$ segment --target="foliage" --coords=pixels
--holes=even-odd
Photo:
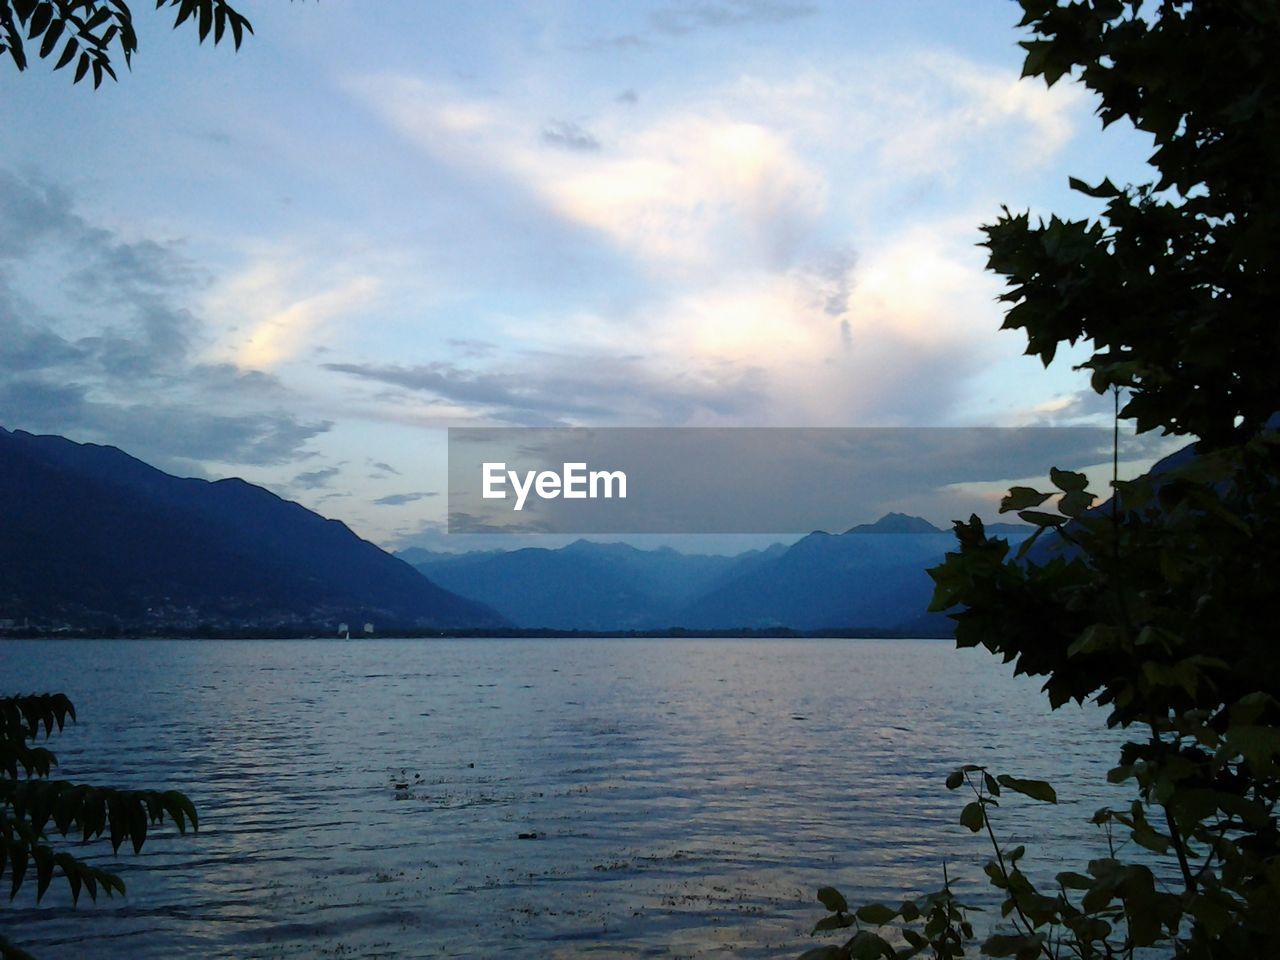
[[[191,801],[178,791],[123,790],[47,779],[57,763],[54,753],[36,743],[42,731],[46,740],[69,719],[75,721],[75,709],[63,693],[0,698],[0,883],[8,874],[11,902],[34,871],[36,903],[42,899],[57,874],[65,878],[75,903],[83,890],[95,901],[100,889],[109,896],[125,892],[125,884],[118,876],[91,866],[71,854],[54,846],[53,835],[85,844],[106,835],[114,853],[127,841],[136,853],[141,850],[151,826],[160,824],[167,818],[184,834],[188,825],[198,830],[197,812]],[[20,958],[28,956],[0,936],[0,958]]]
[[[104,75],[117,79],[111,60],[113,55],[121,55],[128,66],[138,45],[130,7],[122,0],[0,0],[0,57],[7,53],[19,71],[27,69],[29,48],[42,60],[58,55],[54,69],[59,70],[76,61],[73,83],[77,83],[92,73],[95,88],[101,85]],[[212,33],[214,45],[221,41],[229,29],[235,48],[239,48],[245,32],[254,32],[248,20],[224,0],[156,0],[156,9],[176,8],[175,28],[189,20],[196,25],[201,43]]]
[[[1015,554],[1005,540],[989,538],[978,518],[956,524],[958,548],[935,570],[934,610],[953,610],[958,647],[984,647],[1025,674],[1041,677],[1052,707],[1093,699],[1109,709],[1109,723],[1131,733],[1108,779],[1133,789],[1129,804],[1096,812],[1093,821],[1105,831],[1106,851],[1080,870],[1058,873],[1056,890],[1040,891],[1019,868],[1026,851],[1002,847],[991,821],[1003,789],[1053,803],[1052,787],[967,766],[951,774],[946,786],[973,790],[960,823],[987,835],[994,852],[986,877],[1003,895],[1001,919],[980,946],[989,957],[1129,957],[1142,947],[1189,959],[1280,956],[1280,661],[1274,650],[1274,575],[1280,568],[1280,434],[1268,426],[1280,405],[1280,307],[1276,282],[1280,203],[1274,172],[1280,140],[1280,4],[1248,0],[1168,0],[1154,7],[1136,2],[1020,0],[1030,29],[1024,73],[1052,82],[1073,74],[1099,95],[1104,124],[1125,117],[1154,138],[1156,181],[1135,187],[1071,185],[1106,204],[1097,221],[1032,223],[1029,215],[1008,213],[985,231],[990,267],[1008,280],[1006,327],[1025,330],[1029,352],[1049,364],[1061,344],[1089,341],[1093,389],[1128,392],[1119,417],[1199,441],[1135,481],[1116,483],[1109,503],[1097,508],[1083,475],[1054,469],[1049,492],[1014,487],[1001,505],[1039,528]],[[870,905],[853,911],[831,890],[824,929],[854,926],[854,939],[805,954],[811,958],[958,956],[973,939],[962,906],[940,920],[912,909]]]
[[[1099,393],[1112,386],[1131,389],[1123,414],[1143,430],[1158,427],[1213,443],[1237,442],[1257,432],[1276,409],[1280,386],[1280,338],[1275,320],[1280,249],[1273,241],[1280,223],[1280,186],[1273,174],[1280,164],[1280,5],[1271,0],[1163,0],[1154,11],[1141,2],[1023,0],[1023,25],[1032,29],[1023,73],[1053,82],[1073,74],[1101,98],[1098,112],[1105,125],[1125,117],[1154,140],[1155,182],[1120,189],[1107,180],[1093,187],[1072,179],[1074,189],[1107,202],[1098,221],[1065,221],[1056,217],[1032,227],[1028,214],[1006,215],[987,229],[991,268],[1008,279],[1006,328],[1024,329],[1030,352],[1049,364],[1062,342],[1092,341],[1094,354],[1085,364]]]

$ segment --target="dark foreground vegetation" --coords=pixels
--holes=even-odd
[[[991,268],[1008,280],[1006,327],[1026,331],[1029,352],[1049,364],[1061,344],[1087,341],[1093,389],[1116,394],[1117,420],[1196,439],[1195,453],[1157,474],[1119,484],[1101,508],[1079,474],[1053,470],[1050,491],[1013,488],[1002,506],[1041,528],[1052,547],[1012,550],[975,520],[955,525],[960,548],[935,570],[934,610],[952,610],[959,647],[982,647],[1043,682],[1052,706],[1095,698],[1130,735],[1108,779],[1131,788],[1131,803],[1097,812],[1100,854],[1040,889],[1020,867],[1032,854],[999,841],[999,804],[1011,798],[1056,803],[1054,787],[965,765],[945,785],[966,794],[960,824],[989,838],[994,852],[985,874],[1003,899],[1000,918],[978,948],[985,956],[1133,958],[1144,947],[1168,956],[1222,960],[1280,956],[1280,663],[1275,642],[1275,576],[1280,567],[1280,444],[1275,415],[1280,405],[1280,184],[1275,177],[1280,144],[1280,3],[1243,0],[1166,0],[1160,2],[1021,0],[1029,39],[1024,73],[1052,82],[1075,76],[1098,95],[1103,124],[1126,119],[1154,139],[1154,183],[1126,185],[1071,183],[1104,206],[1097,220],[1038,222],[1008,212],[985,232]],[[832,887],[818,894],[829,912],[814,932],[842,930],[842,943],[807,951],[806,960],[907,956],[959,957],[974,946],[975,929],[944,874],[941,890],[904,903],[852,906]]]

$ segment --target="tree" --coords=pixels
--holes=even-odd
[[[59,70],[76,61],[73,83],[77,83],[92,73],[95,88],[101,85],[104,75],[118,79],[112,64],[112,56],[122,56],[128,67],[137,46],[131,10],[123,0],[0,0],[0,57],[7,53],[20,72],[28,66],[28,44],[42,60],[58,55],[54,69]],[[214,45],[219,43],[229,29],[236,50],[240,47],[245,32],[253,33],[251,23],[224,0],[156,0],[156,9],[177,8],[174,28],[189,20],[196,25],[201,43],[212,33]]]
[[[960,823],[989,837],[995,853],[985,872],[1002,895],[1004,924],[980,945],[985,955],[1033,958],[1130,956],[1141,947],[1161,947],[1178,957],[1246,958],[1280,955],[1280,659],[1274,654],[1275,578],[1280,562],[1280,295],[1277,285],[1280,224],[1280,57],[1280,5],[1272,0],[1086,0],[1020,0],[1029,29],[1024,74],[1053,82],[1075,76],[1099,96],[1103,126],[1124,118],[1153,137],[1155,181],[1139,185],[1070,183],[1105,205],[1096,220],[1039,222],[1008,212],[985,229],[990,268],[1007,278],[1005,327],[1025,330],[1029,352],[1050,364],[1060,344],[1087,341],[1093,389],[1117,394],[1117,419],[1195,439],[1194,449],[1133,482],[1114,482],[1110,502],[1097,508],[1081,474],[1052,470],[1050,492],[1015,487],[1001,504],[1048,534],[1011,554],[1007,541],[989,538],[978,518],[955,524],[959,548],[934,570],[934,610],[953,610],[958,647],[983,647],[1043,682],[1052,706],[1093,699],[1110,709],[1109,723],[1131,732],[1108,779],[1134,790],[1128,806],[1096,812],[1108,849],[1079,870],[1058,873],[1056,890],[1037,890],[1020,868],[1025,849],[1004,850],[996,835],[994,812],[1011,793],[1056,803],[1054,788],[966,765],[948,777],[947,788],[972,790]],[[854,937],[807,957],[961,956],[974,934],[946,882],[936,894],[895,907],[873,904],[852,911],[835,890],[820,895],[830,912],[819,929],[854,929]],[[1132,842],[1137,858],[1122,860],[1115,839]]]
[[[197,810],[189,799],[178,791],[124,790],[47,779],[58,760],[48,749],[34,744],[43,730],[46,741],[56,727],[61,732],[67,719],[75,720],[75,708],[64,694],[0,697],[0,883],[9,875],[10,901],[16,897],[34,868],[37,903],[43,898],[56,874],[64,877],[76,903],[83,889],[96,901],[99,889],[109,895],[125,892],[125,884],[117,875],[92,867],[55,845],[54,834],[65,840],[77,835],[83,844],[107,836],[114,853],[127,841],[139,853],[151,827],[169,818],[183,834],[188,824],[198,830]],[[0,957],[10,960],[30,957],[0,936]]]

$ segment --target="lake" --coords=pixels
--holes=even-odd
[[[876,640],[465,640],[333,641],[13,641],[0,643],[0,688],[8,692],[66,691],[81,719],[52,741],[63,779],[124,786],[184,789],[200,809],[200,831],[180,838],[168,827],[150,837],[142,854],[101,858],[128,883],[129,897],[72,904],[61,877],[38,908],[32,882],[2,914],[5,935],[43,960],[90,957],[476,957],[511,952],[530,957],[791,957],[823,942],[807,934],[824,912],[814,897],[818,886],[835,884],[854,902],[903,896],[940,887],[944,858],[959,890],[987,896],[978,881],[990,848],[956,822],[966,797],[943,788],[945,774],[964,761],[987,764],[996,772],[1054,780],[1062,802],[1056,808],[1012,799],[997,814],[1001,837],[1028,844],[1030,873],[1044,877],[1106,847],[1088,818],[1097,807],[1126,799],[1103,782],[1120,740],[1097,708],[1050,710],[1037,684],[982,651],[956,651],[950,641]]]

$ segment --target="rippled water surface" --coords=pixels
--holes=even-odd
[[[1056,808],[1010,803],[999,812],[1002,833],[1031,847],[1032,866],[1050,874],[1100,840],[1085,822],[1098,805],[1121,801],[1102,784],[1117,741],[1096,710],[1065,709],[1051,715],[1036,685],[985,654],[938,641],[683,640],[504,640],[11,642],[0,644],[0,685],[6,692],[60,690],[72,696],[81,720],[52,742],[66,780],[184,789],[201,810],[198,835],[153,834],[142,854],[104,860],[127,880],[129,896],[72,907],[64,885],[54,887],[38,909],[26,889],[0,916],[6,935],[46,960],[91,957],[490,957],[507,950],[524,957],[790,957],[816,944],[807,933],[822,913],[813,892],[830,882],[854,899],[901,896],[939,886],[944,858],[953,877],[978,875],[987,850],[955,823],[964,798],[943,789],[944,774],[963,761],[1056,782],[1063,802]]]

